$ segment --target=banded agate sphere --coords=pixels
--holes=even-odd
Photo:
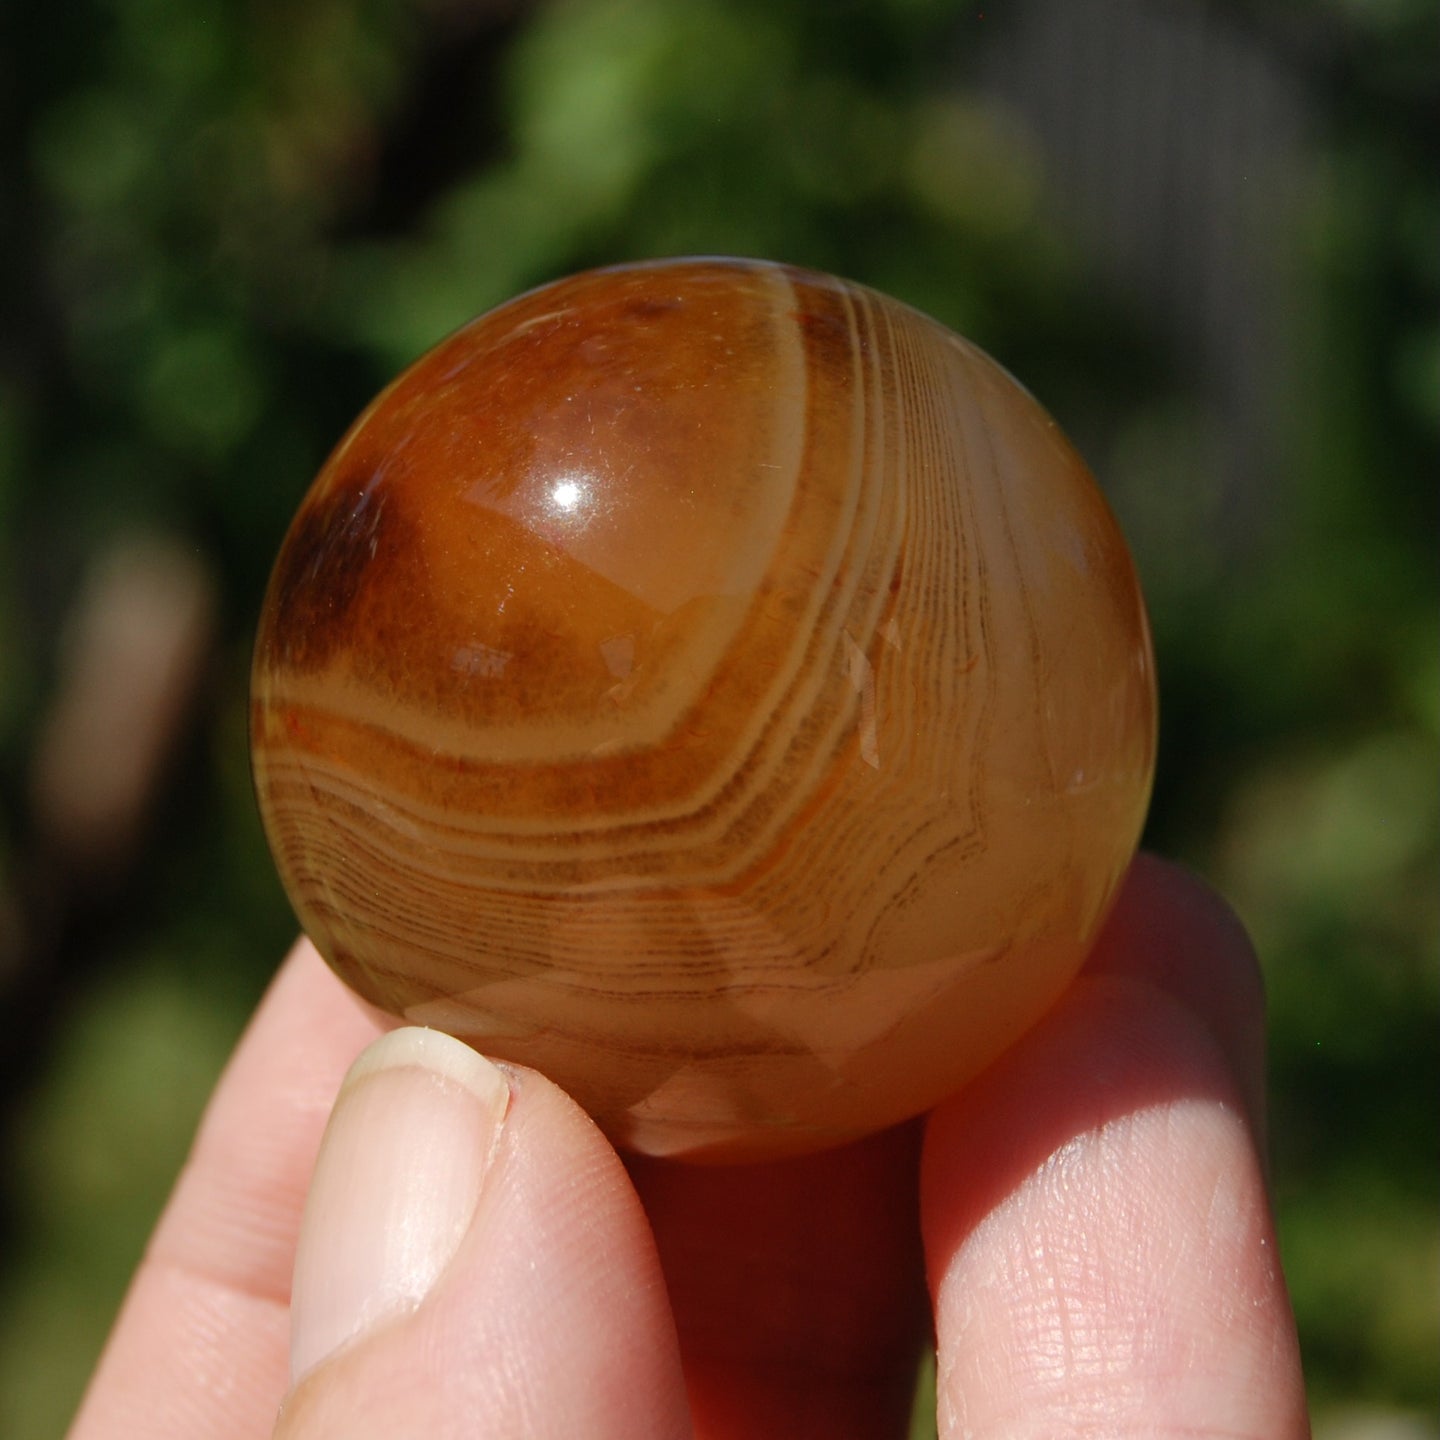
[[[689,259],[585,273],[521,296],[447,338],[388,386],[343,439],[304,500],[275,566],[258,633],[252,690],[252,766],[265,828],[284,883],[308,934],[345,981],[375,1006],[545,1072],[579,1100],[617,1143],[647,1153],[734,1160],[797,1152],[849,1139],[922,1111],[967,1081],[1039,1017],[1079,968],[1136,845],[1152,780],[1155,716],[1152,658],[1143,603],[1123,538],[1084,465],[1036,401],[981,351],[916,311],[860,286],[771,263]]]

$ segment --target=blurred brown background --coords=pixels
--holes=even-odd
[[[1275,1190],[1321,1440],[1436,1437],[1440,1191],[1436,1169],[1440,670],[1434,586],[1440,374],[1439,70],[1429,0],[1029,0],[969,6],[930,0],[535,0],[8,0],[0,16],[0,1234],[0,1436],[34,1440],[62,1433],[217,1070],[293,930],[251,807],[244,735],[248,645],[269,563],[305,485],[352,416],[393,372],[450,329],[520,289],[589,264],[672,253],[745,253],[828,268],[906,298],[982,343],[1039,395],[1092,461],[1131,537],[1151,602],[1162,678],[1163,743],[1149,842],[1201,868],[1229,894],[1257,936],[1271,989]]]

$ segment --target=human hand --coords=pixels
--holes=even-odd
[[[1263,1013],[1258,971],[1243,932],[1215,898],[1179,871],[1142,856],[1084,973],[1045,1019],[975,1083],[921,1121],[817,1157],[725,1170],[619,1158],[579,1109],[538,1073],[492,1066],[447,1037],[405,1029],[376,1042],[380,1030],[303,941],[291,954],[226,1071],[70,1435],[78,1440],[324,1440],[699,1436],[709,1440],[904,1436],[920,1347],[935,1328],[941,1437],[1248,1436],[1284,1440],[1308,1434],[1295,1335],[1269,1215],[1258,1137],[1263,1127]]]

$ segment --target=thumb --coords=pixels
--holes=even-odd
[[[584,1114],[552,1084],[533,1072],[498,1068],[465,1045],[437,1032],[410,1028],[389,1033],[362,1053],[342,1084],[317,1160],[298,1245],[291,1302],[293,1386],[277,1422],[276,1440],[440,1440],[444,1437],[679,1437],[690,1432],[674,1327],[649,1226],[617,1156]]]

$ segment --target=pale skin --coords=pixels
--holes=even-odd
[[[1224,904],[1179,869],[1142,857],[1084,974],[1044,1021],[975,1083],[916,1123],[822,1156],[727,1171],[620,1158],[570,1100],[535,1072],[507,1069],[503,1125],[479,1129],[469,1092],[402,1065],[335,1104],[347,1067],[382,1032],[303,942],[290,955],[226,1070],[71,1432],[71,1440],[430,1440],[565,1437],[852,1440],[905,1436],[917,1355],[932,1333],[938,1354],[939,1432],[945,1438],[1214,1437],[1290,1440],[1308,1434],[1296,1337],[1274,1237],[1263,1167],[1263,1000],[1253,951]],[[390,1301],[338,1335],[335,1308],[355,1307],[355,1277],[332,1276],[323,1228],[340,1205],[365,1234],[368,1174],[393,1190],[404,1144],[419,1127],[482,1185],[423,1296]],[[307,1220],[302,1261],[330,1312],[292,1288],[307,1188],[330,1197]]]

